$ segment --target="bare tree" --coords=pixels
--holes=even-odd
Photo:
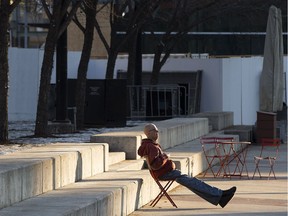
[[[10,0],[2,0],[0,3],[0,59],[0,143],[8,143],[8,76],[9,72],[8,59],[8,40],[9,32],[8,34],[9,28],[9,18],[15,7],[19,4],[21,0],[16,0],[11,2]]]
[[[109,16],[109,20],[111,32],[110,41],[110,45],[103,35],[99,24],[96,19],[95,27],[105,47],[108,54],[108,59],[106,71],[106,79],[114,79],[114,70],[117,57],[120,50],[124,45],[129,42],[135,38],[142,26],[150,20],[153,14],[157,8],[159,3],[164,0],[143,0],[141,1],[129,0],[118,1],[118,4],[114,4],[114,0],[104,6],[109,6],[110,10]],[[120,30],[124,33],[122,38],[117,40],[117,33],[120,29],[119,27],[120,25],[124,28]],[[132,83],[131,79],[132,75],[128,75],[128,83]]]
[[[126,42],[131,36],[134,32],[134,29],[130,31],[129,32],[121,41],[116,42],[117,28],[117,22],[119,22],[119,19],[123,19],[122,13],[124,13],[125,9],[130,10],[127,8],[131,8],[131,1],[129,0],[124,0],[121,4],[115,5],[113,1],[112,1],[108,4],[103,5],[102,9],[105,7],[109,7],[110,11],[109,15],[110,31],[111,31],[109,41],[110,39],[110,45],[106,38],[104,37],[101,29],[97,19],[96,18],[95,27],[100,38],[108,54],[108,58],[106,70],[106,74],[105,78],[108,79],[113,79],[114,75],[114,70],[117,57],[120,49]],[[131,29],[131,26],[126,27]]]
[[[159,16],[157,17],[160,23],[164,21],[166,23],[167,29],[165,33],[161,36],[155,48],[154,58],[153,65],[152,73],[150,83],[154,85],[158,84],[159,74],[162,67],[165,63],[169,57],[174,47],[184,35],[194,27],[201,24],[216,16],[216,15],[225,11],[227,6],[225,1],[219,2],[221,1],[207,0],[200,1],[194,0],[180,0],[178,1],[170,1],[170,5],[166,6],[162,12],[159,9]],[[201,21],[197,20],[194,21],[190,18],[199,11],[208,10],[212,12],[203,17]],[[213,6],[215,10],[210,10]],[[167,10],[171,12],[167,14]]]
[[[94,30],[96,11],[96,7],[99,0],[85,0],[80,9],[85,13],[86,17],[86,21],[85,28],[81,23],[75,15],[74,21],[80,29],[84,34],[84,41],[81,56],[80,62],[78,68],[77,81],[75,97],[77,113],[76,112],[77,129],[83,129],[84,125],[84,113],[85,109],[86,91],[86,81],[88,66],[91,54],[92,44],[93,44]]]
[[[167,26],[166,30],[157,42],[155,49],[152,74],[150,82],[152,84],[158,84],[158,79],[160,71],[172,52],[176,44],[193,28],[209,21],[214,20],[225,15],[236,14],[239,16],[249,16],[251,20],[260,12],[268,12],[269,5],[274,4],[284,4],[284,1],[278,0],[268,0],[264,2],[261,0],[240,0],[236,1],[222,0],[204,0],[200,1],[196,0],[170,0],[162,3],[163,9],[159,9],[156,19],[156,21],[163,25]],[[200,19],[193,18],[193,15],[197,14],[199,11],[202,15]]]
[[[50,21],[48,32],[45,45],[43,61],[41,71],[40,87],[39,92],[37,111],[36,119],[35,132],[35,136],[40,136],[44,137],[49,135],[48,126],[48,100],[50,88],[50,83],[53,65],[53,59],[56,45],[58,39],[65,30],[75,14],[78,8],[82,2],[82,0],[65,0],[61,1],[57,0],[50,1],[50,6],[45,0],[41,0],[43,6],[48,17]]]

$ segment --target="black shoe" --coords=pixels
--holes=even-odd
[[[237,188],[235,187],[233,187],[228,190],[224,190],[222,194],[221,198],[219,202],[219,205],[223,208],[227,205],[230,200],[231,200],[235,193]]]

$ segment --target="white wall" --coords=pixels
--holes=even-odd
[[[234,124],[245,124],[250,125],[254,124],[256,120],[256,116],[259,106],[259,85],[260,75],[262,68],[263,57],[253,57],[249,58],[235,58],[213,59],[170,58],[161,70],[163,71],[190,71],[203,70],[202,83],[201,112],[214,111],[214,112],[225,111],[230,111],[234,112]],[[24,120],[34,121],[36,117],[36,113],[41,66],[42,66],[43,50],[33,49],[25,49],[9,48],[9,63],[10,71],[8,105],[8,115],[9,121]],[[106,60],[96,60],[91,60],[89,64],[87,76],[88,79],[105,79]],[[68,78],[77,78],[78,65],[81,54],[80,52],[69,52],[68,57]],[[127,58],[119,58],[116,63],[115,72],[115,78],[117,70],[127,70]],[[152,58],[143,58],[143,71],[151,71],[153,60]],[[55,66],[54,66],[51,79],[51,83],[55,83]],[[287,72],[287,56],[284,61],[284,71]],[[288,78],[287,73],[286,74],[286,81]]]
[[[228,111],[234,111],[234,124],[242,124],[253,125],[256,121],[256,114],[259,109],[259,84],[260,74],[262,69],[262,65],[263,57],[253,57],[249,58],[235,58],[223,59],[223,93],[223,110]]]
[[[36,49],[25,49],[10,48],[8,53],[9,63],[9,78],[8,101],[8,115],[9,121],[23,120],[35,120],[36,116],[37,105],[39,84],[40,74],[39,72],[40,70],[39,66],[41,65],[40,50]]]

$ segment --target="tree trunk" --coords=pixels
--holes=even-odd
[[[141,43],[142,33],[140,28],[139,28],[136,34],[135,33],[131,39],[131,45],[129,51],[128,66],[127,77],[127,81],[128,85],[139,86],[141,86],[142,82],[142,54]],[[128,102],[130,106],[134,107],[133,108],[133,109],[138,110],[142,107],[142,101],[140,100],[141,96],[141,89],[137,87],[130,89],[132,97]]]
[[[141,79],[142,73],[142,49],[141,44],[142,32],[140,28],[139,27],[136,33],[135,33],[131,39],[132,42],[129,51],[128,65],[127,78],[127,83],[129,83],[131,85],[141,85],[142,83]]]
[[[94,33],[94,25],[95,21],[97,0],[93,0],[92,5],[89,5],[86,9],[86,25],[84,37],[84,42],[79,65],[78,69],[77,82],[75,98],[77,111],[76,116],[77,125],[77,129],[83,129],[84,127],[85,106],[86,96],[86,81],[88,66],[90,58],[93,41]]]
[[[159,76],[162,65],[161,64],[161,55],[163,51],[163,47],[162,45],[158,45],[154,57],[152,73],[151,75],[150,82],[151,85],[157,85],[159,81]]]
[[[37,110],[35,129],[34,133],[36,137],[37,136],[46,137],[49,135],[48,126],[48,102],[50,90],[50,83],[53,65],[53,59],[57,41],[59,37],[66,29],[72,18],[75,14],[78,8],[82,1],[77,1],[73,4],[69,14],[67,10],[71,5],[72,0],[59,1],[53,0],[53,13],[51,14],[47,4],[42,0],[42,3],[46,13],[50,20],[50,25],[49,27],[45,45],[44,56],[41,71],[41,75],[39,92]],[[66,15],[67,17],[63,24],[63,19]]]
[[[114,71],[117,58],[118,52],[112,49],[111,48],[108,58],[106,73],[106,79],[113,79],[114,77]]]
[[[0,29],[0,143],[7,143],[8,141],[8,74],[9,70],[8,59],[8,43],[7,32],[9,24],[9,14],[5,9],[0,11],[1,16]]]
[[[52,72],[53,62],[54,53],[57,41],[57,30],[51,25],[50,29],[49,29],[45,46],[43,61],[41,71],[41,75],[39,93],[37,111],[36,119],[35,132],[35,136],[38,136],[45,137],[49,135],[48,126],[48,103],[50,88],[50,81]]]
[[[132,38],[132,42],[130,47],[129,48],[128,62],[127,73],[127,84],[131,85],[135,85],[135,76],[136,60],[135,44],[136,38],[136,34],[135,37]]]
[[[115,43],[116,37],[116,33],[115,26],[112,25],[111,28],[110,49],[106,51],[109,53],[108,54],[108,58],[106,70],[106,74],[105,78],[108,79],[113,79],[114,77],[114,71],[117,58],[118,54],[118,52],[120,45]]]

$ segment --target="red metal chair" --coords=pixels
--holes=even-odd
[[[160,180],[156,177],[152,169],[151,168],[147,157],[145,157],[146,161],[146,162],[148,166],[149,171],[152,177],[158,186],[160,190],[160,192],[158,194],[150,204],[150,206],[154,207],[165,194],[166,197],[174,207],[178,208],[174,201],[172,199],[167,192],[171,185],[174,183],[175,179],[171,180],[165,181],[165,183],[161,184]]]
[[[231,148],[225,149],[225,145],[221,144],[221,142],[226,141],[232,141],[235,139],[232,137],[202,137],[201,136],[200,141],[204,155],[206,159],[208,167],[205,171],[203,175],[204,178],[209,170],[210,170],[214,178],[219,177],[222,171],[225,173],[223,174],[228,176],[230,174],[229,165],[228,163],[231,152]],[[217,163],[220,165],[219,169],[215,171],[213,169],[213,165]],[[228,173],[227,175],[227,170],[225,169],[228,169]]]
[[[280,139],[276,138],[275,139],[269,138],[262,138],[260,141],[261,146],[261,150],[259,156],[254,156],[255,168],[255,170],[252,178],[253,180],[257,170],[260,177],[260,178],[264,177],[261,175],[260,168],[260,166],[262,171],[265,170],[263,169],[269,170],[268,179],[269,181],[272,172],[276,180],[276,176],[274,170],[274,166],[276,162],[278,156],[279,148],[281,142]]]

